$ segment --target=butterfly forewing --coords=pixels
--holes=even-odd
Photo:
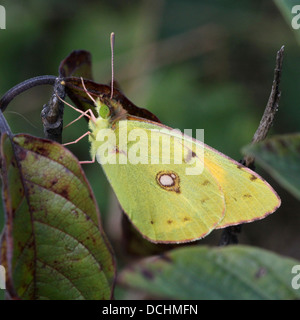
[[[117,138],[107,138],[116,145],[107,143],[105,148],[100,147],[98,140],[93,143],[98,145],[96,154],[97,160],[101,163],[122,207],[136,228],[140,231],[143,236],[153,242],[175,243],[191,241],[202,238],[214,229],[223,219],[225,211],[225,203],[223,190],[217,179],[213,176],[208,167],[202,166],[203,172],[198,175],[187,175],[186,170],[194,168],[196,159],[199,164],[202,160],[190,148],[191,144],[184,145],[184,137],[169,130],[160,131],[161,127],[149,122],[134,120],[122,120],[111,130],[111,134]],[[159,145],[158,149],[152,146]],[[166,149],[170,151],[168,156]],[[102,163],[105,157],[106,163]]]

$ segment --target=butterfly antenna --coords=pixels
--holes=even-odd
[[[111,51],[111,92],[110,99],[114,98],[113,97],[114,83],[114,48],[115,36],[114,32],[112,32],[110,37]]]

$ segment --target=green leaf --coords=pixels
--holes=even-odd
[[[286,135],[278,135],[256,144],[246,146],[242,151],[244,154],[248,154],[254,156],[256,161],[267,171],[285,188],[293,194],[296,198],[300,199],[300,134],[288,134]]]
[[[282,257],[268,251],[246,246],[234,246],[211,248],[204,246],[190,246],[172,250],[162,255],[144,259],[125,269],[120,275],[118,280],[121,285],[140,290],[156,297],[179,299],[292,299],[300,299],[300,291],[292,289],[291,282],[295,275],[291,273],[292,267],[300,263],[295,260]]]
[[[115,265],[111,248],[101,227],[99,213],[94,196],[77,159],[66,149],[59,144],[48,140],[36,138],[25,134],[21,134],[4,140],[1,146],[3,191],[6,215],[5,237],[2,238],[1,249],[1,263],[7,268],[8,290],[11,296],[16,296],[23,299],[110,299],[112,295],[113,284],[115,275]]]

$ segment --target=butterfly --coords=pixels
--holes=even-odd
[[[263,218],[277,209],[281,202],[279,197],[273,189],[263,178],[253,171],[202,142],[192,138],[159,122],[150,112],[143,112],[142,108],[139,114],[147,116],[146,118],[130,114],[132,107],[119,91],[115,89],[118,94],[110,95],[106,89],[95,100],[88,92],[83,83],[86,92],[93,101],[96,115],[90,111],[89,119],[89,140],[91,144],[90,154],[93,160],[82,163],[92,162],[96,159],[101,165],[117,197],[122,208],[136,229],[141,233],[143,237],[154,243],[182,243],[200,239],[209,234],[212,230],[248,222]]]
[[[85,79],[89,92],[82,79],[81,88],[79,78],[72,78],[64,81],[68,95],[76,104],[80,104],[85,112],[76,109],[89,118],[89,131],[76,141],[87,135],[91,144],[90,153],[93,160],[80,162],[85,163],[99,161],[116,195],[123,210],[136,229],[148,240],[155,243],[182,243],[201,239],[213,230],[261,219],[274,212],[281,205],[281,200],[275,191],[263,178],[253,171],[209,146],[161,123],[156,116],[147,110],[136,106],[127,99],[118,89],[113,87],[113,53],[112,56],[112,80],[111,87],[97,84]],[[115,34],[111,34],[112,53]],[[94,113],[90,108],[92,104],[95,108]],[[91,94],[97,95],[96,100]]]

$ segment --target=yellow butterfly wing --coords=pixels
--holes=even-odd
[[[205,146],[205,165],[209,167],[211,171],[221,185],[225,195],[226,207],[226,211],[224,219],[221,221],[217,228],[223,228],[231,225],[235,225],[264,218],[269,214],[274,212],[280,206],[281,202],[280,198],[271,186],[260,176],[248,168],[243,166],[232,159],[208,146]]]
[[[101,164],[113,188],[122,207],[127,214],[131,221],[144,237],[154,242],[177,243],[190,241],[202,238],[215,229],[260,219],[273,212],[280,206],[280,198],[268,183],[256,173],[201,142],[183,135],[163,125],[131,116],[131,119],[117,122],[111,132],[117,139],[110,141],[110,148],[107,152],[109,159],[113,159],[114,164]],[[100,164],[104,155],[98,147],[103,146],[102,138],[95,132],[92,140],[92,157],[95,153]],[[194,159],[203,164],[203,172],[198,175],[187,175],[185,170],[194,168]],[[159,152],[151,150],[150,145],[153,137],[161,141]],[[139,134],[139,142],[127,138],[137,130],[143,131],[145,135]],[[132,150],[142,163],[133,164],[130,160],[130,154]],[[166,159],[162,153],[166,149],[170,149],[170,163],[164,163]],[[182,164],[173,164],[175,155],[182,155]],[[166,136],[172,137],[168,145],[163,142]],[[126,123],[126,131],[122,133],[120,127]],[[159,160],[159,164],[153,164],[153,160]]]
[[[225,198],[226,210],[224,217],[216,228],[223,228],[231,225],[235,225],[262,219],[277,210],[281,204],[281,200],[275,191],[263,178],[253,171],[211,147],[201,142],[186,136],[185,137],[186,140],[191,140],[196,148],[196,154],[201,153],[204,147],[204,166],[208,168],[220,185],[224,193]],[[165,126],[157,123],[156,126],[165,128]],[[168,129],[173,132],[171,128]]]
[[[110,133],[116,137],[116,141],[110,137],[106,139],[106,147],[102,142],[101,133],[95,133],[96,140],[92,140],[92,157],[95,151],[97,161],[101,163],[107,177],[123,209],[133,224],[145,238],[153,242],[168,243],[175,243],[186,242],[202,238],[212,231],[224,217],[225,209],[224,193],[220,185],[206,166],[201,175],[186,175],[185,170],[193,165],[189,163],[191,159],[190,149],[182,147],[183,136],[173,136],[167,133],[152,131],[160,128],[150,123],[141,121],[123,120],[117,123],[113,130],[106,132],[108,137]],[[167,148],[163,139],[166,135],[171,137],[170,142],[171,149],[170,158],[170,163],[161,163],[167,160],[161,152]],[[160,150],[152,150],[150,141],[154,138],[160,141]],[[132,133],[140,129],[138,142],[128,141]],[[183,165],[173,163],[175,153],[182,155]],[[132,163],[132,156],[129,152],[138,154],[140,163]],[[126,131],[121,133],[120,125],[126,125]],[[109,163],[103,163],[104,156]]]

